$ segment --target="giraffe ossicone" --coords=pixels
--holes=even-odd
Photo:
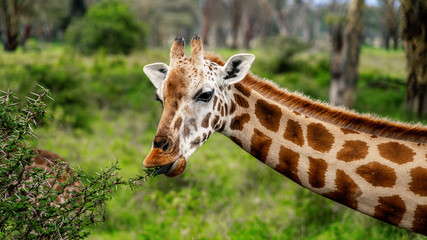
[[[184,50],[184,38],[177,38],[171,48],[169,66],[163,63],[156,63],[144,66],[144,71],[155,87],[158,100],[162,102],[164,109],[150,152],[143,163],[146,168],[161,167],[159,172],[171,177],[179,175],[184,171],[187,160],[214,132],[222,133],[259,160],[299,184],[321,195],[361,212],[394,225],[427,235],[427,127],[423,125],[410,125],[359,114],[349,110],[329,105],[280,88],[270,81],[257,78],[248,72],[255,58],[253,54],[238,54],[233,56],[226,62],[214,55],[203,51],[202,40],[195,36],[191,41],[191,56],[186,58]]]
[[[163,63],[155,63],[144,66],[143,70],[156,88],[157,99],[163,103],[164,109],[157,133],[153,142],[153,148],[144,161],[144,167],[162,167],[159,173],[164,173],[168,176],[177,176],[184,171],[188,157],[210,137],[217,130],[226,123],[225,107],[227,106],[225,88],[241,80],[246,76],[255,57],[251,54],[239,54],[232,56],[225,65],[221,66],[205,59],[201,39],[195,36],[191,42],[191,57],[186,57],[184,53],[185,43],[183,37],[178,37],[175,41],[171,49],[169,66]],[[219,114],[211,114],[216,112]]]

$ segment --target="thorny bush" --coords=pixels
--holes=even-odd
[[[90,233],[91,226],[104,220],[105,203],[113,197],[113,192],[119,185],[126,185],[132,188],[139,186],[153,173],[152,171],[125,181],[118,174],[119,169],[116,161],[99,173],[93,174],[87,173],[82,170],[70,170],[67,163],[60,161],[49,170],[29,167],[36,152],[25,140],[32,135],[32,129],[45,114],[46,108],[45,99],[49,97],[49,91],[43,88],[40,94],[32,93],[34,98],[27,97],[27,103],[24,108],[18,109],[18,100],[11,91],[2,92],[0,99],[0,239],[77,239],[87,237]],[[68,199],[64,201],[58,201],[58,196],[64,193],[52,186],[59,184],[63,190],[79,181],[82,185],[79,190],[67,193]],[[65,181],[59,183],[58,179],[64,174],[70,177]]]

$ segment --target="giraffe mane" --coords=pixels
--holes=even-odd
[[[287,107],[299,113],[304,114],[310,117],[336,125],[349,130],[358,131],[379,136],[401,140],[405,140],[420,143],[427,143],[427,127],[421,124],[411,124],[399,122],[369,114],[361,114],[351,110],[341,107],[337,107],[321,101],[312,99],[297,92],[291,92],[288,90],[280,87],[275,83],[269,80],[261,79],[253,74],[249,73],[241,82],[237,83],[257,92],[269,99],[277,103]],[[222,66],[226,63],[218,56],[209,52],[205,52],[205,58]]]

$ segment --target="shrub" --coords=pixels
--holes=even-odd
[[[287,72],[292,70],[296,68],[293,57],[297,54],[307,49],[309,46],[296,38],[288,37],[274,37],[267,40],[266,46],[269,46],[266,51],[269,51],[275,60],[274,62],[270,64],[271,71],[277,73]],[[279,51],[276,49],[280,49]]]
[[[128,5],[116,0],[102,1],[92,6],[89,10],[86,16],[79,20],[73,22],[68,28],[66,34],[66,39],[70,44],[78,49],[83,53],[87,54],[92,53],[100,49],[104,49],[109,53],[121,53],[128,54],[130,51],[138,46],[143,47],[146,45],[145,39],[147,31],[143,25],[137,22],[136,18],[132,13]]]
[[[65,125],[80,128],[88,128],[92,114],[89,110],[91,106],[90,90],[89,86],[89,80],[85,73],[85,68],[82,64],[78,62],[80,59],[68,51],[64,51],[64,52],[55,63],[38,63],[25,65],[25,69],[31,77],[28,79],[31,86],[30,91],[36,91],[38,84],[50,90],[55,100],[51,105],[52,109],[56,114],[55,119]]]
[[[90,233],[90,226],[105,219],[101,208],[107,200],[111,199],[114,187],[121,185],[137,186],[140,182],[153,173],[153,170],[144,175],[124,182],[118,175],[117,161],[100,174],[89,174],[82,171],[71,171],[67,163],[58,161],[58,164],[52,166],[52,171],[45,171],[44,169],[30,168],[35,154],[34,149],[26,145],[25,139],[31,134],[32,125],[44,115],[46,106],[42,100],[48,96],[48,91],[44,90],[42,94],[34,94],[35,98],[28,98],[28,103],[22,110],[18,110],[14,95],[10,92],[5,92],[0,98],[0,227],[0,239],[77,239],[87,237]],[[66,190],[59,190],[54,186],[58,184],[64,189],[73,186],[78,180],[84,185],[77,191],[67,193],[68,199],[64,202],[58,202],[58,196]],[[69,176],[68,181],[59,182],[63,175]]]

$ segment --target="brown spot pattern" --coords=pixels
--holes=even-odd
[[[352,130],[351,130],[343,128],[341,128],[341,131],[345,134],[358,134],[360,133]]]
[[[252,135],[251,142],[250,154],[252,155],[259,160],[263,162],[265,162],[266,158],[267,158],[270,147],[272,143],[272,139],[259,130],[255,128],[254,130],[254,134]]]
[[[219,132],[223,132],[224,130],[226,125],[226,121],[221,121],[220,128],[218,130]]]
[[[193,117],[192,119],[189,120],[190,125],[196,130],[194,131],[198,131],[198,129],[196,121]]]
[[[241,140],[234,136],[230,136],[230,139],[239,146],[242,147],[243,146]]]
[[[385,143],[378,145],[379,152],[382,157],[391,161],[399,164],[403,164],[414,160],[414,158],[413,158],[415,154],[413,150],[406,146],[402,144],[395,142],[387,142],[389,143]]]
[[[309,109],[311,114],[317,116],[321,115],[325,119],[331,120],[333,124],[343,126],[350,126],[362,130],[368,134],[375,134],[379,136],[391,137],[405,140],[415,140],[419,142],[427,143],[427,130],[422,127],[398,124],[366,116],[361,116],[348,111],[333,108],[317,102],[314,102],[297,94],[289,93],[288,91],[277,88],[277,86],[268,81],[264,81],[250,74],[249,74],[238,84],[242,84],[248,88],[258,92],[262,95],[268,95],[270,99],[277,101],[280,105],[292,106],[293,109]],[[215,62],[219,65],[224,65],[225,62],[218,57],[212,54],[206,54],[208,59]]]
[[[240,107],[247,108],[249,107],[249,104],[247,100],[238,94],[234,94],[234,98],[236,102]]]
[[[255,107],[255,114],[259,120],[262,125],[266,128],[272,131],[277,132],[279,129],[280,120],[282,115],[281,110],[277,105],[271,104],[264,100],[261,99],[256,102]]]
[[[325,160],[321,159],[317,159],[315,158],[309,157],[309,173],[308,171],[309,177],[309,182],[312,187],[317,188],[321,188],[325,186],[325,180],[327,168],[327,164]]]
[[[356,173],[360,175],[362,177],[368,182],[374,186],[389,187],[393,187],[396,183],[396,181],[397,177],[395,172],[392,168],[377,162],[372,162],[361,166],[356,169]]]
[[[191,147],[193,148],[199,146],[200,142],[201,142],[201,138],[199,137],[196,138],[196,139],[191,142]]]
[[[374,217],[383,221],[396,225],[398,225],[401,221],[406,211],[406,206],[402,199],[397,195],[392,195],[394,196],[383,197],[379,197],[379,203],[375,208]]]
[[[230,125],[230,129],[233,130],[242,130],[244,126],[245,123],[249,122],[250,118],[250,115],[245,113],[244,114],[234,117],[231,121]]]
[[[365,158],[368,153],[368,147],[367,143],[359,140],[348,140],[343,144],[342,148],[337,154],[337,159],[347,162],[363,159]]]
[[[286,176],[290,179],[299,184],[301,183],[297,173],[298,173],[298,168],[297,170],[299,158],[300,157],[299,153],[285,147],[281,146],[280,148],[279,157],[279,162],[280,163],[275,166],[275,170],[281,173]]]
[[[418,205],[416,209],[415,210],[413,225],[413,231],[420,233],[424,235],[427,235],[427,205]]]
[[[215,128],[215,126],[218,122],[220,117],[217,115],[212,119],[211,123],[211,127],[214,128]]]
[[[315,150],[319,151],[320,152],[328,152],[331,148],[334,142],[334,138],[332,134],[326,129],[326,127],[319,123],[310,123],[307,127],[307,141],[309,146]]]
[[[234,113],[236,109],[236,105],[234,101],[231,101],[230,111],[229,114],[233,114]]]
[[[410,189],[411,191],[421,196],[427,196],[427,168],[418,167],[413,169],[412,169],[410,173],[412,179],[410,185],[409,183]]]
[[[250,92],[251,90],[247,87],[240,83],[235,83],[237,84],[234,84],[235,89],[240,92],[245,96],[248,97],[250,96]]]
[[[201,126],[204,128],[208,128],[209,126],[209,122],[211,114],[212,113],[208,113],[204,118],[202,121]]]
[[[217,109],[216,108],[216,105],[218,98],[217,96],[214,96],[213,103],[213,110]]]
[[[335,191],[324,194],[322,195],[342,204],[354,209],[357,209],[358,205],[356,198],[361,195],[361,191],[359,186],[355,183],[353,179],[342,170],[338,169],[336,172],[336,177],[335,181],[336,189]]]
[[[180,128],[182,123],[182,118],[180,117],[175,121],[174,128],[177,132]]]
[[[301,125],[297,122],[293,120],[289,119],[291,120],[288,120],[286,128],[283,136],[285,139],[290,141],[296,144],[297,145],[302,146],[304,143],[303,131]]]
[[[190,133],[190,128],[189,130],[188,126],[184,125],[184,129],[183,134],[186,139],[188,137]]]

